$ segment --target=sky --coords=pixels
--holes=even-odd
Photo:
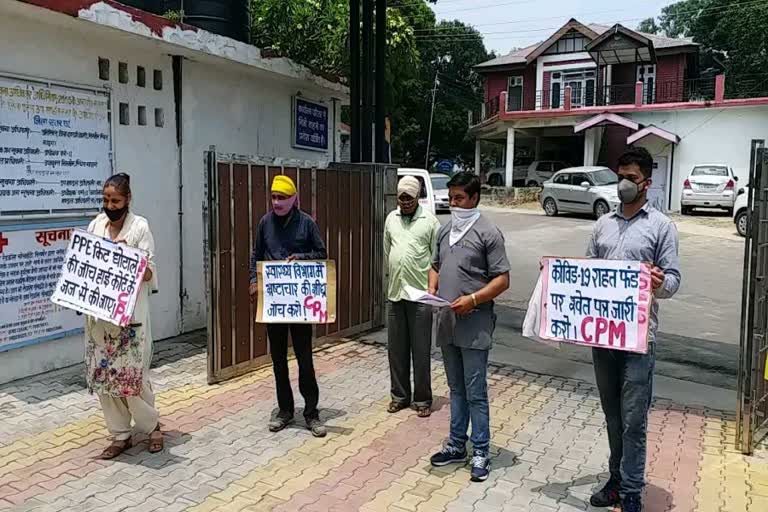
[[[511,49],[524,47],[545,39],[564,24],[572,17],[584,23],[599,23],[610,25],[621,23],[633,29],[642,19],[658,15],[664,6],[674,2],[670,0],[473,0],[438,0],[437,4],[431,6],[439,19],[458,20],[474,26],[483,35],[486,47],[500,55],[508,53]]]

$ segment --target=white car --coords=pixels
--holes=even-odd
[[[747,187],[739,190],[737,197],[734,204],[733,220],[739,235],[746,237],[747,233],[749,216],[748,206],[749,188]]]
[[[545,160],[533,161],[530,165],[514,166],[513,171],[515,184],[523,184],[529,187],[538,187],[542,186],[544,182],[552,178],[555,172],[568,167],[568,165],[561,161]],[[488,185],[493,186],[504,186],[506,172],[505,168],[501,167],[495,169],[488,173],[487,180]]]
[[[405,176],[412,176],[418,179],[421,185],[419,201],[420,206],[434,215],[436,214],[434,194],[430,173],[426,169],[404,168],[398,168],[398,180]]]
[[[436,212],[444,212],[450,210],[448,183],[452,177],[445,174],[439,173],[430,173],[430,180],[432,185]]]
[[[694,166],[688,178],[684,182],[681,200],[681,213],[685,215],[690,213],[695,208],[716,208],[725,209],[732,214],[736,197],[736,185],[738,178],[729,166],[722,164],[703,164]]]
[[[616,209],[620,202],[617,189],[618,178],[617,174],[607,167],[593,166],[583,166],[563,169],[555,174],[553,178],[545,183],[540,198],[541,204],[547,216],[553,216],[563,212],[580,213],[590,213],[598,218]]]

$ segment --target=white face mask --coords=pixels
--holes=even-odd
[[[451,213],[451,229],[449,237],[449,242],[452,247],[454,245],[464,237],[469,230],[480,217],[480,212],[478,208],[465,209],[461,208],[453,207],[450,209]]]

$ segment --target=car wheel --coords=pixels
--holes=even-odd
[[[540,186],[538,182],[532,180],[528,182],[527,187],[533,188],[534,187],[538,187]]]
[[[733,208],[727,208],[728,216],[732,218],[733,218],[734,210]]]
[[[556,216],[558,212],[556,201],[552,198],[546,198],[543,204],[544,211],[547,216]]]
[[[489,184],[494,187],[503,185],[502,184],[501,176],[497,175],[492,175],[489,179]]]
[[[601,217],[609,213],[610,209],[609,205],[603,200],[600,200],[595,203],[594,207],[594,211],[595,217],[599,219]]]
[[[681,215],[689,215],[691,210],[690,211],[690,207],[685,206],[681,206]]]
[[[743,237],[747,237],[748,221],[748,215],[746,210],[739,213],[737,217],[735,222],[738,234]]]

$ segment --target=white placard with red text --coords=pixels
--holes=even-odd
[[[542,259],[542,275],[540,337],[549,340],[567,342],[580,345],[642,353],[647,352],[650,311],[652,300],[652,291],[650,265],[641,262],[574,258],[547,257]]]
[[[80,333],[84,322],[74,312],[51,303],[49,299],[56,285],[62,263],[74,228],[84,225],[82,221],[39,224],[35,226],[29,225],[0,226],[0,352]]]
[[[61,275],[55,288],[51,301],[62,306],[123,327],[129,325],[147,265],[147,256],[143,251],[99,237],[82,230],[75,230],[72,237],[61,271]]]

